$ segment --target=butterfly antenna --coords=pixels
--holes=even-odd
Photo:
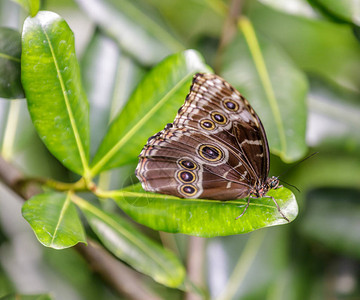
[[[286,182],[282,180],[280,180],[281,182],[296,189],[299,193],[301,192],[296,186]]]
[[[320,152],[315,152],[311,154],[300,161],[293,166],[292,166],[286,170],[278,176],[277,177],[278,179],[281,175],[282,176],[287,173],[291,170],[298,166],[298,165],[302,163],[306,160],[310,158],[319,153]],[[289,184],[290,186],[292,185],[290,184]]]

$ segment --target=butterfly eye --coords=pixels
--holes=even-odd
[[[189,183],[194,182],[196,178],[195,174],[190,171],[182,171],[178,172],[177,176],[180,181],[185,183]]]
[[[200,122],[200,126],[204,129],[209,130],[213,130],[215,127],[215,125],[213,121],[205,119],[206,120],[201,120]]]
[[[239,109],[239,105],[233,100],[229,99],[227,99],[223,101],[224,107],[229,110],[232,111],[237,111]]]
[[[220,149],[214,146],[210,145],[201,145],[198,151],[200,155],[200,156],[209,161],[210,161],[214,162],[219,160],[223,157],[222,152]]]
[[[187,160],[183,159],[179,161],[179,165],[184,168],[189,170],[193,170],[196,169],[197,165],[193,162],[189,160]]]
[[[278,179],[277,178],[273,176],[273,178],[272,176],[269,182],[269,185],[270,189],[274,189],[278,187],[279,183]]]
[[[182,194],[183,194],[187,197],[189,197],[194,196],[197,192],[197,188],[191,185],[183,185],[180,190]]]
[[[227,118],[222,114],[218,112],[212,112],[211,115],[211,117],[216,123],[221,124],[225,124],[227,122]]]

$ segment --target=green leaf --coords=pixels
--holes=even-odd
[[[24,94],[21,83],[21,76],[20,78],[21,70],[20,66],[21,48],[21,37],[19,32],[15,30],[8,28],[0,27],[0,97],[7,98],[23,98]]]
[[[22,43],[22,56],[21,60],[22,70],[22,82],[28,102],[28,106],[31,117],[38,134],[52,154],[71,170],[86,177],[88,169],[89,145],[89,109],[87,99],[82,86],[79,68],[75,53],[73,34],[67,24],[60,16],[52,12],[40,11],[35,18],[26,18],[24,25]]]
[[[141,233],[127,221],[117,215],[105,212],[91,205],[85,201],[76,197],[74,200],[80,207],[91,227],[102,242],[113,254],[133,267],[137,270],[150,276],[158,282],[171,287],[177,287],[182,284],[185,276],[185,271],[183,266],[173,253],[161,247]]]
[[[40,8],[40,1],[38,0],[11,0],[15,2],[16,2],[20,5],[27,11],[28,11],[31,17],[33,17],[36,15]]]
[[[323,21],[309,19],[285,14],[257,5],[255,9],[251,11],[250,16],[255,28],[261,32],[274,42],[279,44],[288,54],[297,65],[303,70],[310,73],[319,75],[329,81],[358,93],[360,92],[360,57],[359,44],[355,37],[351,26]]]
[[[195,50],[188,50],[183,52],[170,56],[163,61],[151,70],[140,83],[121,112],[112,123],[94,159],[91,172],[94,175],[103,170],[120,166],[135,160],[149,137],[162,129],[166,124],[173,121],[179,108],[183,103],[189,89],[193,75],[198,72],[210,72],[210,69],[204,64],[200,55]]]
[[[158,62],[170,53],[179,51],[185,49],[170,32],[166,30],[166,26],[162,24],[161,19],[156,14],[154,10],[147,6],[143,7],[137,2],[126,0],[121,1],[113,0],[107,0],[103,1],[97,0],[77,0],[76,2],[89,14],[102,29],[117,41],[121,48],[131,55],[143,64],[150,65]]]
[[[327,11],[340,18],[349,22],[351,22],[359,26],[360,24],[360,1],[358,0],[344,0],[340,1],[326,0],[314,0],[314,4],[318,4],[321,7]]]
[[[336,188],[333,187],[314,190],[308,196],[306,209],[299,224],[301,234],[314,241],[316,241],[327,247],[343,254],[352,256],[356,258],[360,258],[360,236],[359,225],[360,203],[358,200],[360,196],[360,191],[357,189]]]
[[[307,90],[307,82],[304,75],[291,61],[284,52],[259,34],[254,32],[251,25],[247,20],[243,19],[240,26],[245,35],[238,35],[228,47],[224,54],[222,75],[230,81],[247,99],[257,112],[264,125],[271,150],[285,161],[290,162],[299,159],[306,153],[307,147],[305,142],[306,124],[306,106],[305,102]]]
[[[56,249],[62,249],[70,247],[80,242],[86,243],[86,239],[84,230],[74,205],[71,201],[70,196],[65,194],[48,192],[50,193],[46,193],[37,195],[26,201],[22,208],[22,214],[31,226],[38,239],[44,246]]]
[[[249,207],[243,216],[236,220],[236,219],[244,210],[247,204],[247,199],[239,199],[226,201],[222,201],[201,199],[183,199],[171,196],[145,192],[142,190],[140,185],[134,185],[123,190],[112,192],[109,196],[113,198],[119,206],[122,209],[135,220],[140,223],[156,230],[175,233],[183,233],[196,236],[209,237],[230,235],[250,232],[260,228],[288,223],[279,213],[274,202],[271,198],[261,198],[251,199]],[[275,198],[283,214],[291,221],[295,219],[298,213],[298,207],[294,196],[291,191],[285,188],[269,191],[267,195]]]

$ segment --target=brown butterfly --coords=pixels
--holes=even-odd
[[[283,218],[289,221],[281,211],[275,199],[265,195],[268,191],[279,187],[278,177],[268,177],[269,169],[269,148],[264,128],[259,118],[247,100],[234,88],[227,82],[217,75],[199,73],[194,76],[191,88],[173,123],[167,124],[165,128],[150,138],[139,155],[139,162],[135,172],[143,187],[147,191],[173,195],[183,198],[199,198],[219,200],[230,200],[249,197],[245,209],[238,218],[242,216],[248,208],[251,198],[267,197],[272,199]]]

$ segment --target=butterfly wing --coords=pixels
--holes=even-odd
[[[181,197],[217,199],[223,200],[247,197],[256,183],[266,181],[269,169],[269,157],[268,146],[264,129],[259,118],[244,97],[222,78],[211,74],[196,74],[184,105],[180,108],[173,124],[168,124],[164,130],[151,137],[139,156],[139,162],[136,173],[145,190],[174,195]]]

